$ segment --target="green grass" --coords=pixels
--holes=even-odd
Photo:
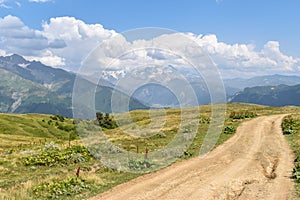
[[[299,199],[300,197],[300,130],[299,132],[300,126],[300,113],[298,112],[299,113],[288,116],[284,118],[282,126],[283,132],[286,132],[285,136],[287,140],[290,145],[293,152],[295,156],[293,173],[295,192],[295,199]]]
[[[68,155],[69,141],[70,133],[74,134],[74,130],[70,129],[63,130],[58,127],[68,127],[73,126],[73,119],[66,119],[62,122],[58,120],[53,120],[53,116],[36,114],[24,114],[20,115],[12,114],[0,114],[0,199],[46,199],[48,196],[39,195],[36,188],[40,185],[45,191],[48,187],[57,187],[62,188],[67,187],[67,191],[73,191],[74,184],[81,184],[81,182],[72,182],[72,177],[76,175],[76,170],[80,167],[80,179],[87,185],[88,189],[83,189],[78,192],[71,192],[71,194],[65,194],[59,195],[59,199],[85,199],[94,195],[104,192],[117,185],[126,182],[143,174],[136,173],[128,173],[106,167],[97,160],[91,157],[83,162],[55,162],[55,165],[47,166],[24,164],[25,160],[31,157],[41,156],[37,158],[50,159],[61,154],[48,155],[45,146],[52,141],[59,146],[62,152],[68,152],[64,156],[68,159],[73,156]],[[157,110],[150,111],[134,111],[127,114],[119,114],[114,116],[119,123],[120,127],[113,129],[104,129],[104,136],[118,148],[107,147],[107,152],[114,152],[111,156],[118,155],[118,150],[134,153],[139,152],[138,156],[131,159],[140,159],[144,157],[146,147],[151,152],[157,151],[164,148],[169,142],[173,140],[180,128],[181,119],[191,122],[199,119],[199,125],[194,138],[183,155],[178,155],[176,162],[194,157],[199,155],[199,150],[202,144],[210,124],[211,106],[208,105],[200,107],[200,113],[195,112],[195,108]],[[299,108],[295,107],[286,107],[280,108],[243,104],[228,104],[224,128],[217,142],[217,145],[221,144],[234,135],[234,131],[241,123],[251,119],[230,119],[230,113],[250,111],[255,113],[259,116],[286,113],[295,113],[299,112]],[[99,134],[99,127],[95,126],[89,126],[86,134]],[[77,138],[71,142],[71,147],[78,145],[82,145],[82,141]],[[183,132],[188,134],[191,130],[187,122],[184,128]],[[82,121],[82,125],[93,123],[93,121]],[[230,131],[225,131],[225,127],[230,127]],[[128,136],[128,132],[134,133]],[[66,186],[63,185],[66,180]]]

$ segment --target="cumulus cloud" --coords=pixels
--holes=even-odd
[[[51,66],[64,66],[65,64],[65,59],[61,57],[54,55],[53,54],[51,51],[48,50],[44,52],[43,51],[42,55],[36,56],[25,56],[26,59],[32,61],[37,60],[41,62],[46,65]]]
[[[221,42],[219,42],[216,35],[207,35],[203,36],[201,35],[199,36],[192,36],[195,41],[206,51],[207,51],[212,58],[220,67],[228,69],[234,69],[238,71],[251,71],[266,70],[286,72],[297,71],[300,64],[299,58],[295,58],[291,56],[284,55],[280,50],[280,45],[278,41],[271,41],[267,42],[261,50],[255,50],[255,46],[252,44],[235,44],[231,45]]]
[[[112,42],[103,46],[100,51],[105,51],[103,52],[97,52],[98,63],[90,64],[99,68],[103,67],[104,69],[110,62],[110,71],[114,66],[116,71],[122,68],[131,69],[138,67],[151,65],[160,65],[165,66],[170,64],[180,68],[184,67],[189,64],[180,57],[180,55],[186,55],[190,58],[194,57],[198,60],[199,55],[207,53],[213,61],[220,69],[223,74],[228,75],[228,74],[236,76],[245,75],[251,76],[251,75],[265,72],[268,73],[280,73],[291,74],[299,71],[300,59],[285,55],[280,50],[280,45],[278,41],[268,41],[261,50],[256,50],[254,44],[233,44],[233,45],[218,41],[217,36],[212,34],[208,35],[195,35],[191,33],[176,33],[172,34],[165,34],[157,37],[152,40],[138,40],[131,43],[120,37]],[[125,55],[127,56],[119,57],[117,56],[127,51],[130,49],[138,49]],[[176,50],[175,55],[168,51],[168,47]],[[193,44],[195,41],[203,50],[202,54],[198,47]],[[191,40],[187,40],[182,37],[183,35]],[[143,47],[146,49],[139,49],[139,47]],[[153,48],[147,49],[148,46]],[[154,47],[158,49],[153,49]]]
[[[53,39],[58,39],[56,38],[63,39],[68,41],[79,40],[84,40],[89,38],[93,38],[104,39],[111,37],[111,36],[116,33],[112,30],[108,30],[104,29],[102,25],[98,24],[87,24],[80,20],[76,19],[73,17],[58,17],[56,18],[51,18],[49,23],[45,22],[43,25],[44,31],[44,35],[48,37],[46,38]]]
[[[22,21],[19,18],[9,15],[1,19],[0,17],[0,47],[5,48],[4,50],[10,51],[13,53],[22,53],[27,51],[31,49],[34,50],[40,50],[48,47],[47,43],[47,39],[42,36],[42,34],[37,31],[31,29],[24,25]]]
[[[28,27],[18,18],[14,16],[9,15],[3,18],[0,18],[0,49],[4,50],[9,53],[17,53],[42,62],[51,66],[65,66],[69,69],[75,69],[79,67],[81,62],[88,53],[100,42],[105,39],[110,37],[115,34],[115,31],[104,29],[102,25],[98,24],[86,24],[82,21],[71,17],[67,17],[51,18],[49,22],[44,22],[42,31],[33,30]]]
[[[0,19],[0,55],[18,53],[25,56],[29,59],[38,60],[48,65],[53,66],[63,67],[67,69],[76,71],[86,57],[97,45],[102,44],[102,48],[101,52],[97,52],[94,62],[90,64],[96,67],[102,67],[110,63],[110,70],[117,70],[124,69],[129,70],[135,67],[151,65],[167,65],[171,64],[175,66],[182,67],[186,66],[186,61],[178,55],[170,53],[166,47],[178,50],[177,53],[183,52],[190,57],[199,55],[199,48],[195,48],[195,44],[199,45],[203,51],[207,53],[218,66],[222,72],[237,76],[241,75],[259,73],[264,69],[269,73],[291,73],[299,72],[300,64],[300,59],[284,54],[280,49],[280,43],[277,41],[269,41],[260,49],[256,49],[254,44],[229,44],[219,41],[216,35],[196,35],[192,33],[173,33],[158,35],[151,39],[137,39],[129,42],[125,37],[112,30],[105,29],[101,24],[88,24],[81,20],[71,17],[60,17],[52,18],[42,24],[42,30],[35,30],[27,27],[19,18],[9,15]],[[187,38],[183,40],[178,38],[183,36]],[[0,6],[4,1],[0,0]],[[112,38],[116,39],[108,40]]]
[[[51,18],[49,22],[45,22],[43,25],[43,29],[42,34],[49,42],[49,44],[55,45],[53,44],[65,46],[61,48],[52,49],[53,54],[66,59],[66,65],[74,67],[78,67],[83,59],[87,56],[90,51],[94,48],[102,41],[111,37],[117,33],[113,30],[104,29],[102,25],[98,24],[87,24],[80,20],[76,19],[73,17],[59,17],[55,18]]]

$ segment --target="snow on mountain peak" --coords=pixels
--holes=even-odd
[[[25,68],[29,65],[31,64],[29,63],[22,63],[17,65],[20,67]]]

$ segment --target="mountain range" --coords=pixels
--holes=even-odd
[[[28,61],[21,56],[16,54],[9,56],[0,56],[0,112],[27,113],[61,114],[62,116],[72,117],[72,95],[74,82],[76,78],[76,74],[57,68],[53,68],[36,61]],[[97,102],[95,106],[97,111],[111,113],[110,101],[114,88],[106,86],[96,86],[86,79],[79,77],[81,79],[81,83],[88,87],[96,88],[95,101]],[[130,100],[130,110],[139,109],[146,109],[149,108],[132,97]],[[114,91],[125,98],[129,98],[126,94],[118,91]]]
[[[281,85],[292,86],[300,84],[300,76],[288,76],[275,74],[275,75],[258,76],[250,78],[244,78],[224,79],[224,87],[226,94],[227,101],[238,101],[268,105],[275,105],[274,103],[270,103],[263,101],[262,98],[248,99],[241,97],[249,93],[249,89],[242,93],[243,89],[254,87],[251,93],[252,93],[257,89],[256,95],[259,96],[266,95],[262,93],[264,86],[270,86],[269,88],[276,88]],[[182,106],[173,92],[164,86],[159,84],[149,83],[144,85],[143,85],[134,92],[133,96],[145,104],[154,107],[178,107]],[[186,77],[189,82],[183,82],[173,77],[173,84],[180,90],[185,91],[188,86],[192,87],[197,98],[197,102],[194,102],[194,105],[208,104],[212,101],[207,87],[203,78],[198,75],[187,70],[177,70],[171,66],[161,67],[162,71],[158,76],[163,77],[168,77],[167,71],[172,71],[175,73],[179,73]],[[139,73],[129,73],[123,70],[116,71],[108,71],[104,73],[101,78],[112,84],[116,84],[120,80],[126,78],[126,75],[133,76],[142,76],[145,70]],[[290,101],[281,100],[280,105],[289,105]],[[154,67],[151,72],[150,69],[146,69],[148,74],[153,74]],[[278,91],[275,89],[273,93]],[[296,103],[291,104],[296,106]],[[192,104],[187,106],[194,106]],[[286,88],[288,91],[289,87]]]
[[[275,74],[275,75],[258,76],[246,79],[238,78],[232,79],[228,79],[224,80],[224,84],[226,88],[230,88],[233,90],[239,91],[244,89],[248,87],[265,86],[271,86],[286,85],[291,86],[295,85],[300,84],[300,77],[298,76],[287,76]]]
[[[292,86],[285,85],[271,86],[260,86],[248,88],[246,88],[232,97],[231,102],[241,102],[258,104],[262,105],[275,106],[288,106],[286,105],[300,106],[300,84]]]
[[[112,95],[117,93],[117,98],[125,102],[129,102],[129,110],[165,107],[184,107],[205,104],[209,104],[211,100],[210,94],[204,80],[198,75],[186,69],[176,69],[171,66],[145,68],[142,70],[129,72],[124,70],[103,72],[99,82],[96,76],[92,80],[88,77],[78,75],[77,78],[84,87],[89,88],[96,88],[95,97],[95,107],[97,111],[110,113]],[[58,114],[72,118],[72,100],[73,86],[76,78],[76,74],[62,69],[50,67],[36,61],[29,61],[16,54],[9,56],[0,56],[0,112],[27,113],[35,113]],[[300,92],[300,77],[296,76],[271,75],[267,76],[259,76],[247,79],[228,79],[224,80],[224,87],[226,91],[227,100],[231,102],[241,102],[252,103],[275,106],[290,105],[299,105],[298,101]],[[119,80],[126,80],[123,85],[117,87]],[[139,86],[139,80],[147,80],[148,82]],[[190,95],[195,95],[196,99],[195,101],[190,100]],[[83,103],[81,105],[83,112],[87,109]],[[128,92],[131,88],[135,88],[134,91]],[[187,89],[188,88],[192,89],[193,94]],[[185,80],[179,77],[184,76]],[[160,85],[160,80],[164,83]],[[125,111],[121,109],[120,112]]]

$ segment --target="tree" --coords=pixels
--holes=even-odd
[[[112,116],[111,116],[107,113],[106,112],[104,116],[103,113],[99,112],[98,113],[97,111],[96,116],[99,126],[104,127],[102,128],[113,129],[117,127],[117,125],[115,121],[114,121]]]

